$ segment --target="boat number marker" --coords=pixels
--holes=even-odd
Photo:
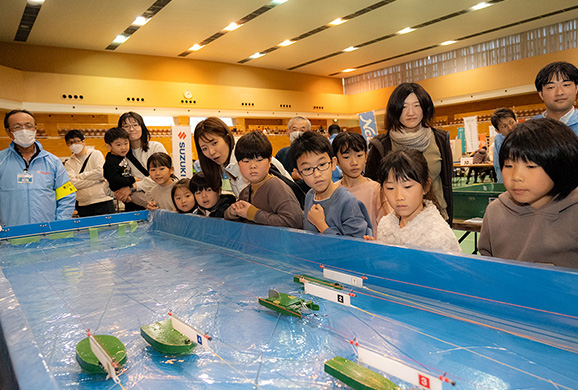
[[[181,333],[187,337],[191,340],[204,347],[209,348],[209,341],[213,339],[207,334],[199,331],[178,318],[171,312],[167,314],[171,317],[171,323],[174,329]]]
[[[323,267],[323,273],[324,277],[333,280],[346,284],[351,285],[357,287],[363,287],[363,279],[367,279],[367,277],[363,277],[355,276],[340,272],[336,271]]]
[[[332,288],[325,287],[317,284],[304,281],[304,287],[306,293],[338,303],[347,306],[351,306],[351,297],[355,297],[356,295],[352,293],[341,290],[336,290]]]
[[[397,361],[379,354],[364,347],[358,346],[357,348],[359,361],[380,371],[385,372],[404,381],[428,390],[442,390],[442,383],[445,382],[452,383],[445,376],[441,376],[438,378],[418,371]]]

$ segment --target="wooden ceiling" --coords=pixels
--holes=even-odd
[[[289,0],[280,4],[265,0],[72,0],[48,0],[40,4],[32,0],[1,0],[0,5],[0,41],[50,46],[213,61],[248,66],[292,71],[324,76],[346,77],[484,41],[557,23],[578,17],[578,7],[575,1],[561,0],[493,0],[491,6],[477,11],[470,10],[479,0]],[[136,17],[153,15],[145,25],[138,27],[133,26]],[[131,36],[124,44],[112,44],[115,37],[124,33]],[[231,22],[245,22],[237,30],[223,31]],[[200,51],[190,51],[190,46],[209,41]],[[348,19],[344,24],[329,26],[330,22],[338,18]],[[403,28],[421,26],[406,34],[397,33]],[[288,39],[296,42],[286,47],[279,47],[280,43]],[[439,46],[443,41],[458,40],[452,46]],[[250,55],[264,52],[264,56],[251,60]],[[360,48],[349,53],[342,50],[351,46]],[[350,73],[342,73],[347,68],[358,69]],[[382,60],[398,56],[393,60]]]

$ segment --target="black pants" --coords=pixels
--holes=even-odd
[[[81,217],[95,216],[98,215],[110,214],[115,212],[115,206],[114,201],[111,200],[102,202],[88,205],[84,206],[77,206],[78,215]]]

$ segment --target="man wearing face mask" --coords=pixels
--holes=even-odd
[[[275,158],[281,162],[285,168],[291,175],[294,180],[302,189],[306,194],[310,188],[306,185],[298,171],[294,162],[289,155],[289,147],[284,147],[277,152]],[[295,116],[288,122],[288,133],[291,143],[306,131],[311,131],[311,123],[307,118],[300,116]]]
[[[108,186],[103,175],[103,166],[105,162],[104,156],[99,150],[87,148],[85,142],[85,135],[79,130],[70,130],[65,136],[65,140],[67,145],[73,154],[65,163],[65,167],[71,182],[77,189],[76,197],[77,201],[76,209],[80,217],[108,214],[115,212],[115,206],[112,198],[109,194]]]
[[[39,142],[35,139],[37,127],[35,116],[25,110],[13,110],[5,115],[4,122],[5,131],[13,141],[7,149],[0,151],[0,225],[7,226],[46,222],[71,218],[73,213],[76,196],[76,192],[62,163],[56,156],[44,150]]]

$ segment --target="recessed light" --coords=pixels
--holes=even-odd
[[[473,11],[479,10],[493,5],[485,2],[481,2],[471,7],[470,9]]]
[[[296,42],[288,39],[282,42],[277,46],[280,46],[285,47],[291,45],[295,43]]]
[[[254,59],[260,58],[261,57],[265,55],[259,52],[258,52],[254,54],[249,57],[249,58]]]
[[[135,19],[135,21],[131,24],[133,25],[142,26],[146,24],[146,23],[150,20],[144,17],[140,16]]]
[[[342,70],[343,73],[346,73],[351,72],[356,70],[356,68],[350,68]]]
[[[203,45],[195,44],[188,49],[188,50],[193,51],[197,51],[203,48],[205,46]]]
[[[345,49],[343,49],[343,52],[349,52],[354,51],[358,49],[358,47],[351,46]]]
[[[413,31],[414,31],[416,30],[410,27],[407,27],[403,29],[398,31],[397,33],[400,34],[405,34],[409,33]]]
[[[46,1],[44,0],[28,0],[28,3],[34,5],[39,5],[44,3]]]
[[[117,35],[115,39],[114,38],[113,43],[116,43],[121,44],[125,42],[128,38],[127,36],[120,34],[122,35]]]
[[[449,41],[445,41],[440,44],[440,45],[444,46],[453,44],[457,42],[458,41],[452,40],[447,40]]]
[[[270,4],[277,5],[285,3],[285,2],[289,0],[272,0],[270,3]]]
[[[240,27],[241,26],[234,22],[232,23],[231,23],[226,27],[223,29],[229,31],[233,31]]]
[[[348,20],[344,20],[340,18],[338,18],[329,23],[330,25],[335,26],[345,23]]]

